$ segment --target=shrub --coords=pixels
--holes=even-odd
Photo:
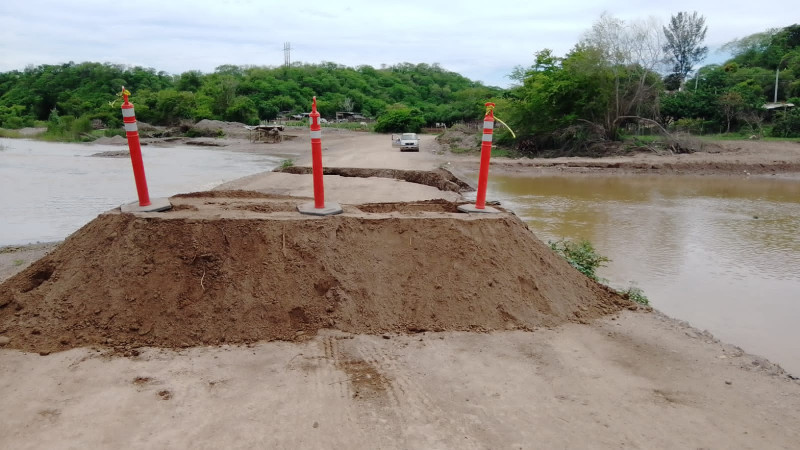
[[[9,138],[21,138],[22,136],[20,132],[16,130],[11,130],[0,128],[0,137]]]
[[[598,254],[592,245],[588,240],[583,240],[577,243],[561,239],[555,242],[548,242],[551,249],[566,259],[572,266],[585,275],[595,281],[602,281],[596,274],[597,269],[605,266],[605,263],[610,261],[610,259]]]
[[[186,131],[185,135],[190,138],[205,137],[224,137],[225,135],[224,130],[220,129],[200,128],[192,127]]]
[[[777,113],[774,125],[771,131],[771,136],[776,137],[800,137],[800,109],[796,108],[795,109]]]
[[[598,277],[596,273],[597,269],[604,266],[610,259],[598,254],[592,245],[587,239],[576,243],[562,239],[555,242],[549,241],[548,243],[551,249],[564,258],[576,269],[594,281],[605,283],[607,281]],[[641,289],[632,284],[626,290],[617,290],[618,293],[632,301],[642,305],[649,305],[649,300]]]
[[[108,137],[112,137],[117,136],[126,137],[127,135],[124,129],[119,128],[115,128],[113,129],[104,129],[103,132],[103,136]]]
[[[622,295],[626,297],[630,300],[642,305],[649,306],[649,300],[641,289],[631,284],[626,290],[617,291]]]
[[[72,124],[71,130],[73,134],[90,133],[93,129],[91,121],[88,117],[84,116],[75,120]]]
[[[90,117],[84,116],[78,118],[68,115],[60,116],[54,109],[51,113],[47,122],[47,130],[42,137],[44,140],[73,142],[76,141],[90,141],[96,137],[91,134],[93,130]]]
[[[671,129],[675,131],[696,134],[701,134],[703,130],[703,119],[681,118],[672,123]]]
[[[380,116],[377,120],[375,131],[380,132],[419,132],[424,123],[424,119],[421,113],[417,109],[403,108],[388,111]]]

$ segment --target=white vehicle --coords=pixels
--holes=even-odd
[[[392,135],[392,142],[393,147],[399,147],[401,152],[408,151],[419,152],[419,139],[416,133],[404,133],[398,136]]]

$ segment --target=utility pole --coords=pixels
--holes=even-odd
[[[291,63],[291,59],[290,55],[291,51],[291,46],[290,42],[284,42],[284,66],[288,68],[289,67]]]
[[[778,98],[779,78],[779,74],[781,66],[787,59],[789,55],[787,54],[782,57],[776,68],[776,77],[774,93],[774,103],[778,103]]]
[[[694,91],[696,92],[698,88],[698,84],[699,80],[702,70],[706,68],[706,66],[704,66],[697,69],[695,79],[695,84]]]

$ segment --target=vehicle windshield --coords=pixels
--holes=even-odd
[[[401,139],[406,140],[412,140],[416,139],[416,135],[413,133],[403,133]]]

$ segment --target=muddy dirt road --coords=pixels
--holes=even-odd
[[[384,448],[388,449],[475,448],[794,448],[800,437],[800,387],[764,362],[654,313],[625,312],[618,318],[533,332],[451,333],[375,336],[327,332],[303,343],[266,342],[249,347],[205,347],[174,351],[146,349],[132,358],[109,357],[84,348],[45,356],[0,350],[0,392],[6,413],[0,424],[0,444],[5,448],[211,448]]]
[[[800,142],[779,141],[743,140],[739,141],[703,141],[702,150],[691,154],[657,154],[645,152],[599,158],[573,157],[547,158],[492,158],[492,170],[508,173],[559,173],[678,174],[747,176],[779,176],[800,177]],[[429,169],[444,165],[465,170],[478,170],[479,152],[454,154],[448,151],[431,135],[421,135],[421,151],[417,153],[402,153],[390,147],[390,136],[386,135],[325,128],[323,132],[323,161],[326,166],[411,169]],[[277,144],[253,143],[242,137],[241,131],[231,128],[234,138],[207,140],[230,150],[278,155],[293,159],[297,165],[310,165],[310,142],[307,128],[290,128],[286,132],[290,139]]]

